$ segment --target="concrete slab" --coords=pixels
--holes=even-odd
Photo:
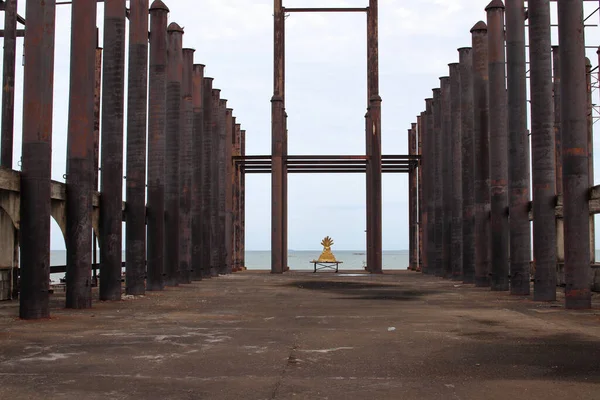
[[[564,310],[561,302],[545,304],[405,271],[380,276],[293,272],[280,276],[248,271],[116,302],[96,303],[91,311],[63,310],[64,293],[52,295],[53,312],[50,320],[31,322],[17,320],[17,302],[0,302],[0,399],[255,399],[542,399],[564,397],[583,399],[600,399],[600,298],[594,298],[595,310],[578,312]]]

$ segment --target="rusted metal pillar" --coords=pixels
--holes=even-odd
[[[219,128],[217,137],[218,143],[217,151],[218,159],[218,170],[217,187],[218,191],[217,202],[218,249],[217,262],[217,267],[218,273],[223,275],[227,273],[226,258],[226,177],[226,128],[226,118],[227,100],[220,98],[218,111],[219,119]]]
[[[210,250],[210,266],[211,276],[216,277],[220,272],[219,258],[221,246],[220,240],[219,209],[219,150],[220,142],[219,137],[221,124],[220,111],[221,104],[220,93],[221,89],[212,89],[212,124],[210,132],[211,136],[213,155],[211,159],[211,165],[209,181],[211,188],[211,195],[209,200],[210,220],[210,241],[211,245]]]
[[[419,179],[420,185],[420,231],[421,273],[427,273],[428,261],[428,214],[427,216],[429,204],[427,196],[428,192],[427,182],[429,170],[428,165],[429,158],[427,153],[428,149],[427,145],[426,128],[427,115],[425,110],[420,114],[419,121],[419,136],[420,156],[421,154]]]
[[[594,123],[593,118],[592,81],[592,68],[591,61],[586,57],[585,61],[586,63],[586,77],[587,99],[587,135],[588,141],[587,145],[588,153],[588,179],[590,188],[594,186],[593,140],[593,127]],[[590,263],[595,264],[595,222],[594,215],[590,215],[589,219],[590,243]]]
[[[417,210],[416,212],[418,220],[417,225],[417,241],[418,243],[416,247],[417,254],[416,263],[416,271],[421,271],[423,263],[423,209],[424,211],[423,202],[423,177],[422,158],[418,165],[417,182],[418,188],[417,192],[418,196],[417,205]],[[417,118],[417,133],[416,154],[422,157],[422,113]]]
[[[102,59],[103,49],[99,47],[96,48],[95,69],[95,87],[94,110],[94,163],[93,167],[94,175],[94,191],[98,191],[99,177],[99,161],[100,139],[101,104],[102,70]],[[95,32],[99,32],[97,28]]]
[[[440,151],[441,155],[439,158],[441,162],[442,210],[443,215],[442,224],[442,256],[441,275],[448,280],[452,275],[451,229],[452,211],[452,154],[449,150],[451,147],[452,118],[451,111],[451,85],[449,76],[440,78],[441,98],[441,144]]]
[[[434,150],[433,107],[434,98],[425,99],[426,104],[425,119],[425,130],[424,141],[425,139],[424,152],[426,162],[425,175],[425,185],[426,189],[425,200],[427,203],[426,221],[427,227],[426,243],[427,249],[427,263],[424,272],[427,274],[435,274],[435,245],[434,232],[435,214],[434,183],[434,164],[435,154]]]
[[[179,162],[179,200],[180,204],[179,221],[180,240],[179,249],[179,283],[184,284],[191,283],[192,279],[192,218],[191,200],[192,192],[192,181],[194,165],[193,150],[193,102],[192,97],[193,87],[192,82],[194,50],[187,48],[182,50],[183,56],[181,99],[181,128]]]
[[[233,219],[234,229],[233,233],[234,237],[233,250],[233,272],[237,272],[240,271],[241,261],[241,256],[240,252],[241,246],[240,240],[241,236],[240,227],[241,229],[241,215],[240,202],[241,168],[239,162],[234,165],[233,203]],[[233,156],[237,157],[241,156],[241,124],[235,124],[234,135],[234,145]]]
[[[284,225],[284,189],[283,185],[284,165],[284,148],[285,122],[284,85],[285,56],[284,41],[285,17],[281,0],[274,0],[274,93],[271,101],[272,106],[272,201],[271,264],[271,273],[283,273],[285,269],[284,250],[284,235],[283,231]]]
[[[1,151],[0,156],[0,165],[4,167],[12,169],[13,165],[14,110],[14,99],[16,52],[17,12],[17,0],[6,0],[4,10],[5,17],[4,28],[3,74],[2,97],[2,126],[0,147]]]
[[[92,306],[91,278],[92,204],[94,178],[93,167],[94,88],[95,84],[96,0],[74,2],[72,9],[72,24],[71,53],[78,56],[71,57],[68,135],[66,188],[67,204],[66,244],[67,252],[66,287],[66,308],[84,309]]]
[[[147,255],[147,276],[146,289],[153,291],[163,290],[164,284],[164,245],[165,181],[166,90],[167,40],[167,18],[169,10],[161,0],[155,0],[150,7],[151,22],[150,37],[149,99],[148,132],[148,171],[147,238],[148,242]]]
[[[122,230],[123,142],[125,50],[125,23],[126,13],[125,0],[106,0],[104,8],[104,45],[105,51],[103,75],[103,98],[102,113],[101,172],[100,231],[100,300],[119,300],[121,296],[122,252]]]
[[[530,179],[529,168],[529,142],[527,126],[527,100],[525,42],[525,9],[523,0],[506,0],[506,44],[508,103],[509,159],[509,212],[510,236],[509,241],[510,251],[510,292],[514,295],[526,295],[530,293],[531,229],[529,219],[529,183]]]
[[[490,148],[494,150],[490,152],[491,200],[491,287],[493,291],[509,291],[509,242],[508,199],[508,144],[507,109],[504,34],[504,6],[501,0],[493,0],[486,8],[487,15],[488,37],[489,93]]]
[[[531,120],[533,211],[533,258],[535,267],[534,282],[534,301],[556,301],[557,274],[556,276],[557,257],[556,253],[557,245],[555,208],[556,202],[556,180],[554,127],[553,100],[550,5],[547,0],[529,0],[528,4],[531,101]]]
[[[148,0],[130,1],[129,52],[129,74],[127,126],[126,195],[127,204],[126,221],[126,294],[131,295],[143,295],[145,291],[146,261],[146,136],[148,68]]]
[[[370,160],[371,158],[371,148],[372,124],[370,118],[370,113],[368,109],[365,115],[365,154],[367,158],[365,172],[366,172],[365,176],[366,188],[365,192],[366,196],[366,231],[365,229],[366,237],[366,246],[367,260],[368,262],[368,254],[372,253],[371,244],[372,246],[371,233],[371,213],[370,215],[371,194],[368,188],[367,184],[369,181],[371,166]],[[369,266],[367,262],[366,270],[369,271]]]
[[[226,178],[224,182],[225,186],[225,269],[225,273],[229,274],[233,272],[234,229],[233,224],[233,203],[234,171],[232,159],[234,152],[234,138],[235,122],[236,118],[233,115],[233,110],[229,108],[226,111],[225,162],[225,172]]]
[[[433,156],[432,160],[433,164],[433,178],[432,182],[433,188],[432,192],[434,205],[434,234],[435,249],[434,274],[439,277],[443,276],[443,217],[442,197],[443,193],[442,186],[442,160],[441,143],[442,139],[441,126],[441,90],[437,88],[433,90],[433,124],[432,135],[433,145],[432,143]]]
[[[472,38],[472,48],[474,108],[474,135],[473,139],[474,149],[475,235],[475,287],[490,287],[490,238],[491,234],[490,215],[490,143],[488,119],[488,49],[487,26],[483,21],[479,21],[471,30]]]
[[[20,227],[21,267],[20,318],[27,319],[49,318],[49,267],[51,202],[50,198],[53,97],[55,19],[55,0],[43,1],[27,0],[26,17],[28,24],[28,33],[25,39],[25,50],[27,58],[24,70],[22,166],[21,182]]]
[[[451,276],[452,280],[458,281],[462,280],[463,256],[463,200],[462,177],[462,153],[461,130],[461,101],[460,68],[459,63],[449,63],[450,87],[451,141],[449,151],[452,155],[452,165],[451,169],[452,173],[451,216]]]
[[[193,65],[193,89],[192,93],[193,111],[192,168],[191,207],[192,235],[192,254],[191,256],[192,280],[202,280],[203,277],[202,272],[203,268],[202,249],[203,239],[202,235],[203,229],[202,198],[203,194],[202,177],[204,161],[203,140],[204,131],[203,91],[204,65],[198,64]]]
[[[563,208],[565,248],[566,307],[570,309],[585,309],[591,307],[591,289],[589,225],[589,202],[588,133],[585,64],[584,31],[582,18],[583,12],[583,2],[578,0],[565,0],[558,3],[558,16],[560,51],[561,87],[561,107],[563,163],[563,187],[564,193]]]
[[[558,46],[552,46],[553,68],[553,82],[554,104],[554,127],[556,178],[556,203],[560,200],[562,207],[563,183],[562,139],[561,122],[561,98],[560,59],[560,50]],[[556,232],[557,278],[557,285],[564,285],[564,262],[565,258],[564,245],[564,221],[562,217],[556,219]]]
[[[212,95],[213,78],[205,77],[203,80],[202,94],[203,100],[203,120],[201,173],[202,173],[201,191],[202,207],[202,219],[201,223],[202,229],[202,236],[200,253],[202,261],[201,265],[203,278],[209,278],[212,276],[211,269],[211,238],[212,224],[211,215],[212,182],[213,158],[215,157],[213,147],[212,133],[213,117],[213,93]]]
[[[180,228],[179,224],[180,212],[180,170],[179,165],[181,134],[182,87],[183,69],[182,39],[183,30],[178,24],[173,22],[167,27],[167,83],[166,124],[165,189],[165,215],[164,260],[165,282],[166,286],[178,286],[180,274]]]
[[[245,261],[245,173],[242,169],[240,180],[240,244],[240,263],[241,261],[240,267],[242,270],[246,270]],[[246,153],[246,130],[241,130],[240,142],[241,154],[242,157],[245,157]]]
[[[463,209],[462,213],[463,221],[462,225],[463,231],[463,258],[462,277],[464,283],[474,283],[475,279],[475,222],[474,171],[475,167],[474,160],[474,103],[473,80],[472,47],[458,48],[459,56],[460,84],[460,98],[461,110],[460,114],[461,124],[461,152],[462,160],[461,165],[462,173]]]
[[[416,165],[412,164],[409,171],[409,270],[417,270],[417,243],[417,234],[418,230],[417,219],[417,170]],[[408,131],[408,145],[409,155],[414,156],[416,155],[417,147],[416,139],[417,135],[416,128],[417,130],[416,123],[413,123]]]

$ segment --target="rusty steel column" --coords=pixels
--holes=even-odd
[[[210,266],[211,276],[217,277],[220,272],[219,258],[221,246],[220,239],[220,233],[221,227],[219,224],[219,150],[220,142],[219,137],[221,124],[220,111],[221,104],[220,93],[221,89],[212,89],[212,124],[210,133],[212,142],[213,155],[211,159],[211,173],[210,177],[211,195],[209,200],[210,206],[210,223],[211,229],[210,234],[211,238],[210,241],[211,245],[210,250]]]
[[[246,270],[245,261],[245,172],[246,171],[242,170],[240,181],[240,246],[241,244],[240,253],[240,257],[241,263],[240,267],[242,270]],[[241,154],[242,157],[245,157],[246,153],[246,130],[241,130],[240,142]]]
[[[474,148],[474,180],[475,222],[475,287],[490,287],[490,238],[491,234],[490,215],[490,143],[488,119],[488,49],[487,26],[483,21],[479,21],[471,30],[472,38],[472,58],[474,78],[473,82],[474,104],[474,134],[473,138]]]
[[[192,179],[194,166],[193,149],[193,103],[192,96],[193,89],[192,82],[194,50],[187,48],[182,50],[183,58],[181,96],[181,117],[179,167],[179,206],[180,210],[179,215],[179,229],[180,233],[179,256],[179,283],[183,284],[187,284],[192,282],[192,221],[191,197],[192,193]]]
[[[442,224],[442,260],[441,273],[444,278],[449,279],[452,277],[452,251],[451,232],[452,210],[452,154],[450,150],[452,140],[451,136],[452,130],[451,95],[451,84],[449,76],[440,78],[441,98],[441,145],[440,149],[441,173],[442,205],[442,210],[443,215]]]
[[[560,50],[558,46],[552,46],[553,68],[553,82],[554,104],[554,126],[556,182],[556,204],[560,198],[562,206],[563,184],[563,172],[562,149],[561,112],[561,92],[560,88],[561,84],[560,73]],[[556,219],[556,230],[557,282],[558,285],[564,284],[564,259],[565,254],[564,249],[564,221],[562,217]],[[557,273],[560,269],[561,273]]]
[[[365,115],[365,154],[367,158],[365,172],[366,172],[365,176],[366,212],[366,245],[367,261],[366,270],[369,271],[368,258],[368,254],[372,253],[371,244],[372,246],[371,233],[371,215],[370,211],[371,207],[371,194],[368,185],[371,174],[371,164],[369,160],[371,159],[371,149],[372,145],[371,141],[372,131],[372,126],[369,108]]]
[[[1,151],[0,156],[0,165],[7,168],[13,169],[13,148],[14,126],[14,100],[16,52],[17,10],[17,0],[6,0],[4,10],[5,17],[4,28],[3,74],[2,97],[2,126],[0,147]]]
[[[129,72],[127,132],[126,187],[127,210],[126,215],[126,294],[131,295],[143,295],[145,291],[146,261],[146,137],[148,66],[148,0],[130,1],[129,54]]]
[[[470,47],[458,48],[459,56],[460,86],[460,98],[461,110],[460,114],[461,124],[461,157],[463,204],[462,216],[463,220],[462,226],[463,230],[463,258],[462,277],[464,283],[474,283],[475,279],[475,220],[474,171],[475,167],[474,160],[474,106],[473,77],[472,51]]]
[[[418,197],[416,205],[417,208],[416,213],[418,219],[417,224],[417,241],[416,250],[417,254],[416,261],[416,271],[421,271],[423,263],[423,196],[423,188],[422,159],[420,159],[418,164],[417,179],[417,193]],[[417,129],[416,150],[416,154],[422,157],[422,112],[417,118]]]
[[[488,35],[489,94],[490,153],[491,201],[491,288],[495,291],[509,291],[509,242],[508,199],[508,142],[506,85],[504,41],[504,6],[501,0],[493,0],[486,8],[487,15]]]
[[[203,80],[202,95],[203,99],[203,117],[201,174],[202,173],[201,193],[202,205],[202,236],[200,253],[202,262],[201,265],[203,278],[209,278],[212,276],[211,269],[211,240],[212,222],[211,218],[212,208],[211,200],[213,191],[212,188],[212,176],[214,152],[212,136],[213,114],[213,78],[205,77]]]
[[[530,295],[530,280],[531,240],[529,216],[529,183],[530,179],[529,166],[529,142],[527,124],[527,99],[525,45],[525,9],[523,0],[506,0],[506,45],[508,112],[509,150],[508,154],[509,160],[509,212],[510,236],[509,241],[510,251],[510,292],[514,295]]]
[[[442,139],[441,126],[441,89],[437,88],[433,90],[433,116],[432,143],[433,156],[432,160],[433,164],[433,178],[432,182],[433,188],[432,192],[434,205],[434,227],[435,259],[434,274],[439,277],[443,276],[443,228],[442,187],[442,160],[441,143]]]
[[[165,189],[165,215],[164,260],[165,286],[178,286],[180,274],[180,228],[179,224],[180,204],[180,176],[179,165],[181,134],[182,94],[183,63],[182,44],[183,29],[177,23],[173,22],[167,27],[167,83],[166,124]]]
[[[420,188],[420,248],[421,258],[420,260],[422,273],[427,273],[428,259],[428,220],[427,216],[428,210],[427,190],[428,168],[427,144],[426,131],[426,125],[427,115],[425,111],[420,113],[419,122],[419,150],[421,155],[419,180]]]
[[[25,319],[37,319],[49,317],[49,272],[51,205],[50,195],[51,175],[51,154],[53,107],[55,12],[55,0],[43,1],[27,0],[26,16],[28,23],[28,33],[25,39],[25,48],[27,59],[24,70],[22,170],[21,176],[20,233],[19,241],[21,248],[21,288],[19,317]]]
[[[148,128],[148,192],[147,239],[148,243],[147,254],[147,276],[146,289],[152,291],[162,290],[164,286],[164,230],[165,194],[165,146],[166,124],[166,76],[167,54],[167,18],[169,10],[161,0],[155,0],[150,7],[151,22],[150,39],[149,97]]]
[[[121,296],[122,253],[123,149],[123,142],[125,50],[125,23],[126,13],[125,0],[106,0],[104,10],[104,45],[105,51],[103,75],[102,135],[101,150],[101,182],[100,221],[100,300],[119,300]]]
[[[587,133],[588,141],[587,145],[588,151],[588,179],[590,188],[594,186],[594,174],[593,151],[593,127],[594,123],[593,118],[592,81],[592,67],[591,62],[587,56],[585,60],[586,66],[586,77],[587,99]],[[595,220],[594,215],[589,215],[589,227],[590,235],[589,239],[590,243],[590,263],[595,264]]]
[[[95,84],[96,0],[74,2],[72,9],[72,24],[71,53],[78,56],[71,57],[67,157],[66,193],[67,198],[66,219],[67,217],[66,232],[67,263],[66,278],[66,308],[83,309],[92,307],[91,275],[92,207],[93,186],[94,182],[93,165],[94,91]]]
[[[226,228],[226,187],[226,161],[225,157],[226,137],[226,119],[227,99],[220,99],[218,111],[219,121],[219,127],[217,135],[218,144],[217,151],[218,158],[217,199],[217,218],[218,234],[217,239],[218,243],[217,258],[217,270],[219,274],[226,275],[226,244],[225,240]]]
[[[234,152],[234,143],[235,117],[233,117],[233,109],[226,109],[225,164],[225,171],[226,179],[224,180],[225,188],[225,262],[225,273],[230,275],[233,271],[233,246],[234,240],[233,217],[233,196],[234,174],[232,159]]]
[[[565,242],[565,250],[566,308],[571,309],[586,309],[591,307],[590,243],[589,238],[589,201],[588,133],[585,64],[584,31],[582,18],[583,12],[583,2],[578,0],[565,0],[558,3],[558,17],[560,49],[562,146],[563,152],[563,211]]]
[[[241,245],[240,240],[241,234],[240,230],[241,224],[240,196],[241,172],[240,164],[236,163],[234,166],[233,202],[234,243],[233,244],[233,272],[236,272],[240,271],[241,261],[241,257],[240,253]],[[235,124],[234,135],[234,145],[233,156],[240,157],[241,155],[241,124]]]
[[[424,152],[426,159],[425,178],[426,192],[425,197],[427,204],[426,220],[427,228],[426,242],[427,248],[427,264],[424,270],[425,274],[435,274],[435,247],[434,232],[435,214],[434,183],[434,161],[435,157],[433,119],[433,98],[424,99],[426,103],[425,120],[425,133],[424,137],[425,143],[424,148]]]
[[[463,200],[462,177],[462,153],[461,130],[461,99],[460,68],[459,63],[449,63],[450,87],[450,93],[451,137],[450,148],[446,150],[451,153],[452,162],[451,173],[452,186],[451,201],[451,279],[457,281],[462,281],[463,257]]]
[[[203,277],[202,272],[203,268],[202,249],[203,237],[202,239],[203,225],[202,202],[203,197],[202,184],[202,173],[204,152],[203,149],[203,131],[204,127],[203,96],[204,65],[196,63],[193,67],[193,75],[192,80],[193,88],[192,92],[193,112],[192,156],[193,163],[192,168],[191,199],[191,239],[192,249],[191,258],[192,280],[202,280]]]
[[[409,269],[413,271],[417,269],[417,259],[418,255],[417,248],[418,243],[417,238],[418,227],[417,222],[417,170],[416,165],[411,164],[409,175]],[[411,127],[408,131],[408,145],[409,155],[414,156],[417,154],[417,145],[416,141],[417,135],[416,129],[417,129],[416,123],[412,123]]]
[[[528,4],[531,101],[531,120],[533,211],[533,257],[535,269],[534,280],[534,301],[555,301],[557,281],[556,269],[557,263],[557,246],[555,209],[556,201],[555,143],[554,136],[553,94],[551,40],[551,22],[549,1],[544,0],[529,0]]]
[[[94,155],[93,153],[94,161],[93,167],[94,177],[94,191],[98,191],[99,177],[99,162],[100,130],[101,106],[102,66],[102,59],[103,49],[99,47],[96,48],[95,65],[95,87],[94,110]],[[94,250],[96,246],[94,242]],[[98,32],[97,27],[95,32]],[[96,37],[98,43],[98,36],[97,38]]]

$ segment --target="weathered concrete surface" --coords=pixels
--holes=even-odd
[[[246,272],[112,303],[96,303],[92,311],[61,310],[61,293],[53,296],[52,320],[29,322],[16,320],[18,305],[14,301],[0,304],[0,398],[15,399],[319,399],[537,399],[557,398],[600,399],[600,300],[595,297],[595,310],[582,312],[564,311],[562,293],[555,304],[537,304],[528,300],[409,272],[372,276],[296,273],[274,276],[266,273]]]

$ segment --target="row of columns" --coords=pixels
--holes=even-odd
[[[593,183],[590,67],[586,65],[583,31],[583,6],[580,0],[558,2],[559,47],[551,47],[550,2],[542,0],[529,0],[527,13],[522,0],[494,0],[486,7],[487,24],[480,20],[471,30],[472,47],[458,49],[459,62],[449,64],[449,77],[440,77],[440,89],[433,89],[433,97],[425,100],[426,108],[409,131],[409,151],[421,155],[420,168],[412,170],[410,179],[411,229],[410,239],[411,269],[518,295],[530,295],[530,280],[533,275],[534,301],[556,301],[557,270],[564,251],[566,308],[591,308],[591,276],[590,263],[593,259],[593,221],[589,213],[589,190]],[[528,17],[529,29],[531,132],[531,156],[527,120],[527,106],[525,23]],[[529,208],[533,212],[533,250],[531,246]],[[556,207],[562,199],[563,219],[556,219]],[[530,204],[530,173],[532,180],[532,200]]]
[[[125,27],[127,10],[125,0],[106,0],[104,14],[104,58],[102,66],[101,164],[100,185],[100,300],[120,300],[122,290],[122,221],[126,220],[126,294],[135,295],[244,269],[244,173],[232,160],[244,154],[245,134],[210,77],[204,77],[204,65],[194,63],[194,49],[182,48],[184,30],[174,22],[167,26],[169,9],[162,1],[134,0],[130,1],[127,138],[124,144]],[[28,0],[26,19],[23,148],[21,194],[21,250],[20,317],[27,319],[49,317],[50,182],[54,59],[55,0],[42,2]],[[95,184],[94,132],[97,126],[99,72],[96,25],[97,0],[72,2],[71,68],[66,186],[67,232],[66,308],[89,308],[92,303],[92,201]],[[124,145],[126,149],[126,205],[123,211],[122,190]]]

